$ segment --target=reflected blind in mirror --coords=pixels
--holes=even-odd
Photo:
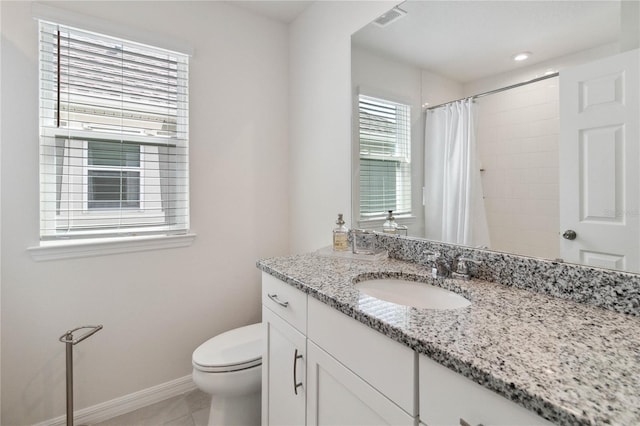
[[[411,214],[411,206],[410,106],[359,94],[359,165],[360,169],[359,198],[360,219],[384,217],[388,210],[393,210],[395,214]]]
[[[189,227],[188,172],[188,59],[186,55],[47,22],[40,21],[40,240],[186,233]]]

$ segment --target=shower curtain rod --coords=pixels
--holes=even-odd
[[[485,92],[475,95],[462,98],[444,103],[434,106],[426,108],[425,111],[434,109],[456,102],[469,99],[474,99],[497,93],[519,87],[551,78],[559,76],[559,71],[554,73],[550,74],[539,77],[523,82],[500,88]]]

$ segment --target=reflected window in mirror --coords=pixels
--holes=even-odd
[[[411,215],[411,106],[404,104],[360,94],[358,98],[358,112],[359,168],[360,172],[357,209],[360,221],[384,219],[388,210],[393,210],[394,215]]]

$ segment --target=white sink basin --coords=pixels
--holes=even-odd
[[[417,308],[436,309],[442,310],[463,308],[468,306],[472,303],[465,298],[454,292],[439,287],[424,283],[399,279],[386,278],[384,279],[374,279],[362,281],[355,284],[356,288],[362,293],[378,299],[398,304]]]

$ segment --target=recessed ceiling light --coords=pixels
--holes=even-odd
[[[529,58],[532,54],[531,52],[522,52],[513,56],[513,60],[516,61],[523,61]]]

